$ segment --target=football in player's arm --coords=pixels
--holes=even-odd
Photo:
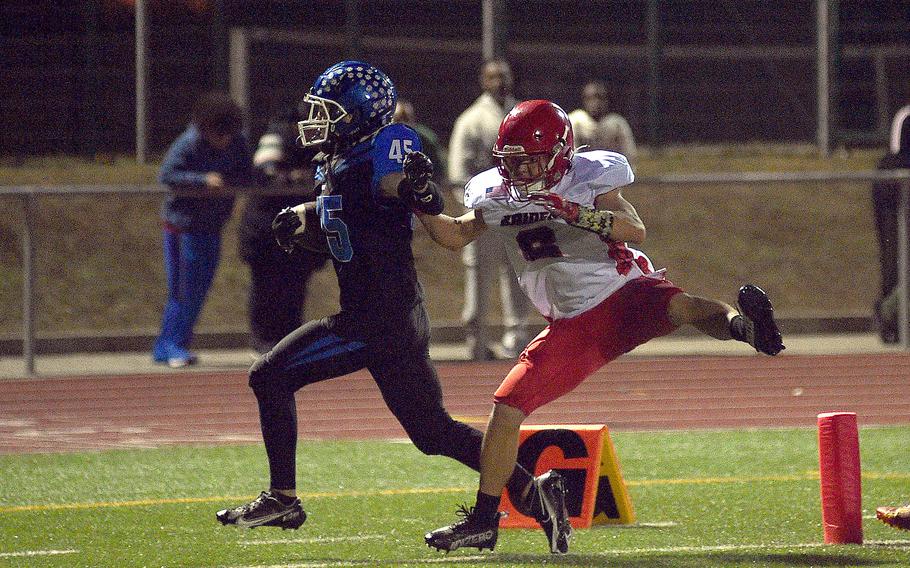
[[[427,156],[418,150],[402,155],[402,172],[393,171],[380,178],[379,186],[384,199],[399,199],[416,213],[423,216],[435,216],[441,214],[445,205],[438,185],[430,179],[434,170],[434,166]],[[277,214],[272,224],[273,233],[280,246],[288,252],[292,252],[297,245],[311,251],[329,253],[325,235],[320,226],[315,202],[306,202],[293,207],[285,208]]]

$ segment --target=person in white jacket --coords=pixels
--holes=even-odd
[[[576,109],[568,115],[573,127],[576,144],[580,147],[586,147],[590,150],[611,150],[624,155],[631,162],[635,161],[637,154],[637,147],[631,127],[625,118],[618,113],[610,112],[609,99],[605,83],[598,81],[591,81],[584,86],[582,94],[583,100],[583,108]]]
[[[502,245],[490,235],[482,235],[463,249],[462,258],[465,269],[464,302],[461,318],[465,328],[469,357],[474,360],[488,360],[495,357],[487,315],[490,310],[490,297],[494,283],[498,280],[502,307],[502,319],[505,330],[502,339],[503,354],[510,358],[518,355],[528,338],[528,320],[530,307],[510,273]],[[491,59],[481,66],[480,82],[484,92],[455,120],[449,143],[448,166],[449,181],[455,186],[460,201],[464,186],[472,176],[494,166],[490,151],[496,140],[500,123],[516,101],[512,95],[513,77],[509,64],[503,59]]]

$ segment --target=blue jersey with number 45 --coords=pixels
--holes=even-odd
[[[404,155],[421,149],[420,139],[414,130],[402,124],[395,123],[382,128],[376,135],[332,157],[317,169],[316,182],[324,185],[317,199],[317,212],[332,255],[340,289],[341,311],[352,312],[371,327],[365,331],[382,332],[384,327],[400,325],[400,316],[409,313],[416,304],[422,301],[422,293],[417,279],[411,247],[412,233],[412,213],[399,199],[384,196],[380,189],[380,180],[387,174],[402,171]]]

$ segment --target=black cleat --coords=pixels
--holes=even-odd
[[[462,518],[449,526],[443,527],[426,534],[425,539],[428,546],[448,552],[456,550],[462,547],[475,547],[482,551],[487,548],[493,550],[497,542],[499,521],[502,517],[506,516],[506,512],[497,512],[492,519],[480,519],[475,515],[473,507],[469,510],[462,504],[456,512]]]
[[[256,499],[249,503],[232,508],[221,510],[216,513],[216,519],[224,525],[233,524],[243,528],[253,528],[261,526],[273,526],[285,529],[298,529],[305,521],[307,516],[301,505],[300,499],[295,499],[291,504],[284,504],[269,492],[263,491]]]
[[[740,288],[738,296],[738,304],[741,314],[746,318],[746,341],[758,351],[773,356],[785,349],[782,340],[782,336],[775,323],[772,304],[766,293],[759,287],[751,284],[747,284]]]
[[[565,502],[565,496],[566,492],[564,479],[558,472],[551,470],[534,479],[536,493],[542,513],[536,519],[540,524],[546,534],[549,544],[551,553],[564,554],[568,552],[570,541],[572,537],[572,530]]]

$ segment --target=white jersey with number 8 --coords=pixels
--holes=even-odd
[[[653,266],[644,253],[627,247],[623,242],[606,241],[596,234],[570,225],[563,220],[552,216],[543,206],[525,201],[516,201],[511,198],[496,168],[477,174],[466,184],[465,205],[481,212],[488,229],[496,233],[504,245],[511,264],[517,275],[522,288],[540,312],[547,318],[558,319],[574,317],[596,306],[629,281],[654,271]],[[606,151],[592,151],[575,154],[570,171],[551,191],[566,199],[593,208],[595,196],[615,190],[632,182],[634,177],[627,159],[620,154]]]

